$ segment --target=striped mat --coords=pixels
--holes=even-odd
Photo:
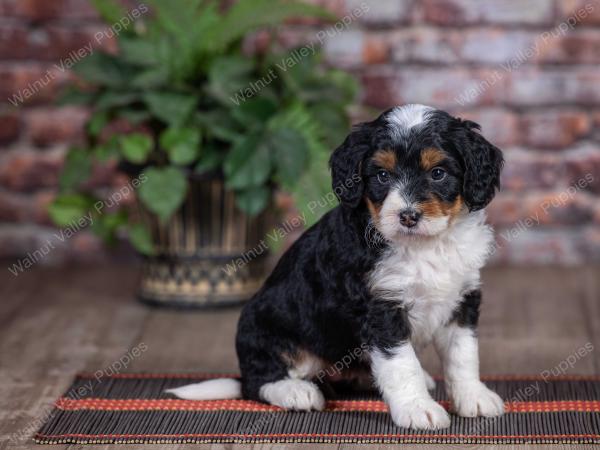
[[[35,436],[35,442],[43,444],[152,443],[246,443],[254,442],[393,443],[600,443],[600,377],[567,376],[548,379],[532,376],[495,376],[484,378],[485,383],[506,400],[507,414],[499,418],[462,418],[452,414],[452,427],[443,430],[421,431],[399,428],[391,422],[386,406],[375,393],[331,391],[324,412],[290,412],[267,404],[243,400],[191,401],[172,398],[163,390],[209,378],[233,375],[213,374],[120,374],[97,379],[90,375],[82,374],[56,403],[45,424]],[[445,407],[450,406],[440,381],[432,395]]]

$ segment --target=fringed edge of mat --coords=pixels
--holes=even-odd
[[[448,436],[425,437],[379,436],[347,437],[343,435],[337,436],[311,436],[307,435],[287,437],[227,437],[216,435],[205,435],[193,437],[146,438],[142,437],[105,437],[101,438],[95,437],[57,437],[36,435],[34,439],[35,443],[56,445],[67,444],[183,444],[218,443],[246,444],[257,443],[322,443],[326,444],[343,443],[374,444],[398,444],[402,443],[411,444],[600,444],[600,436],[596,435],[590,436],[581,435],[552,437],[546,436],[533,436],[529,437],[517,436],[464,437]]]

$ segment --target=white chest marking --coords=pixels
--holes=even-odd
[[[411,329],[411,342],[418,348],[428,343],[436,329],[448,322],[464,293],[478,287],[480,283],[479,271],[487,258],[493,238],[492,228],[485,224],[485,212],[479,211],[460,219],[447,230],[437,236],[429,238],[410,238],[390,249],[378,263],[369,276],[371,291],[381,300],[401,303],[407,311]]]

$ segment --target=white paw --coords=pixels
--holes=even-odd
[[[311,410],[323,410],[325,405],[325,400],[322,393],[316,385],[309,381],[297,379],[285,379],[279,381],[265,384],[260,388],[259,395],[266,402],[286,409],[310,411]]]
[[[452,404],[452,409],[459,415],[465,417],[473,417],[480,416],[491,417],[503,415],[505,409],[503,400],[494,392],[487,388],[481,381],[467,383],[459,383],[455,384],[450,387],[450,396]]]
[[[424,369],[423,372],[425,380],[426,385],[428,390],[434,390],[436,387],[436,382]]]
[[[450,426],[450,416],[442,406],[430,398],[420,398],[407,402],[390,402],[389,407],[393,422],[397,425],[401,427],[417,429],[436,429],[445,428]]]

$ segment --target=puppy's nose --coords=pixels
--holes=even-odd
[[[418,222],[422,214],[422,213],[414,209],[404,209],[399,214],[400,223],[404,226],[411,228],[415,226]]]

